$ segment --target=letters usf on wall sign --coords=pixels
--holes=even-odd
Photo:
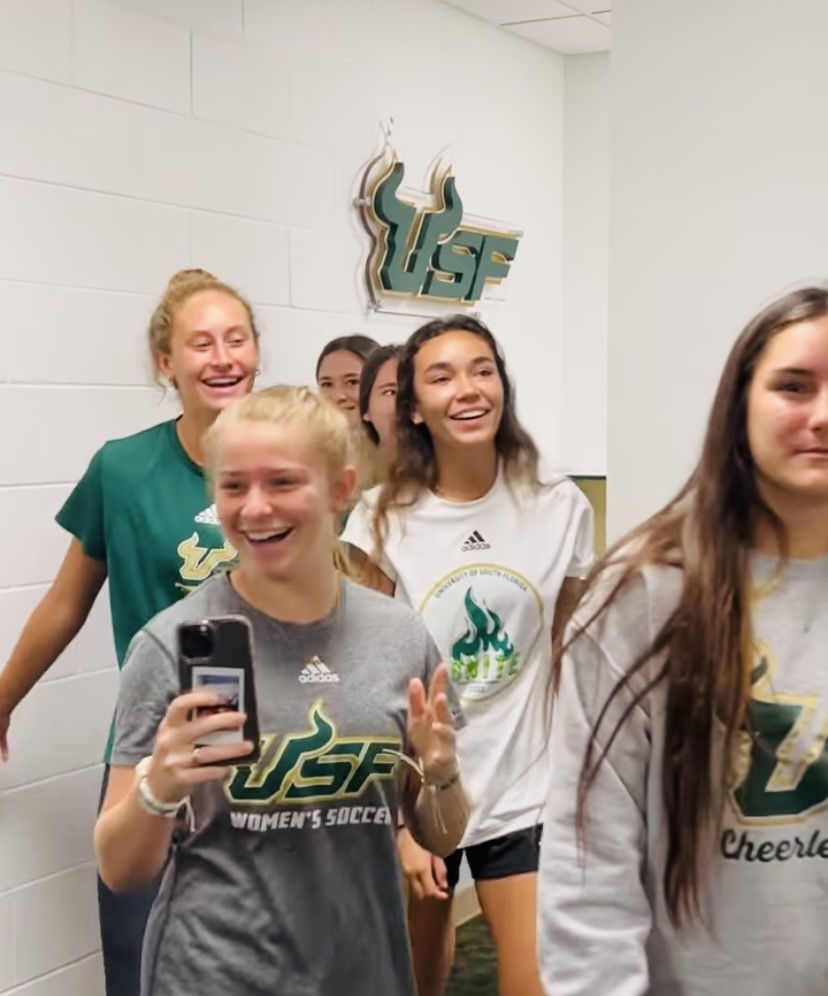
[[[355,201],[373,244],[366,266],[366,280],[372,307],[380,309],[384,298],[406,298],[418,302],[471,304],[479,300],[487,286],[500,283],[508,274],[523,232],[490,221],[464,216],[463,205],[455,179],[449,169],[437,167],[431,174],[428,192],[420,194],[402,187],[406,167],[394,154],[384,153],[369,164],[363,175],[359,196]]]

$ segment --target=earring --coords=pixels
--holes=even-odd
[[[254,372],[254,377],[258,377],[261,373],[261,368],[257,367]]]

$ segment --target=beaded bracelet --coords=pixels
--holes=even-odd
[[[148,783],[148,775],[152,760],[152,757],[145,757],[137,765],[135,771],[136,783],[139,802],[142,808],[152,815],[161,816],[172,820],[177,816],[181,809],[189,804],[189,795],[175,802],[166,802],[157,798],[152,792]]]

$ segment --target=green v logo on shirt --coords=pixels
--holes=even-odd
[[[828,803],[828,714],[817,696],[784,694],[775,690],[773,679],[776,670],[774,654],[766,644],[760,644],[757,649],[758,662],[752,672],[752,698],[749,708],[749,718],[752,734],[743,733],[739,761],[740,777],[731,795],[736,811],[744,822],[786,823],[805,816]]]

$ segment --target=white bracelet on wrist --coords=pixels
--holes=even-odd
[[[139,803],[144,810],[152,815],[160,816],[170,819],[175,818],[182,808],[189,803],[189,795],[180,800],[173,802],[165,802],[157,798],[152,792],[148,783],[148,775],[152,760],[152,757],[144,757],[135,768],[136,785]]]

